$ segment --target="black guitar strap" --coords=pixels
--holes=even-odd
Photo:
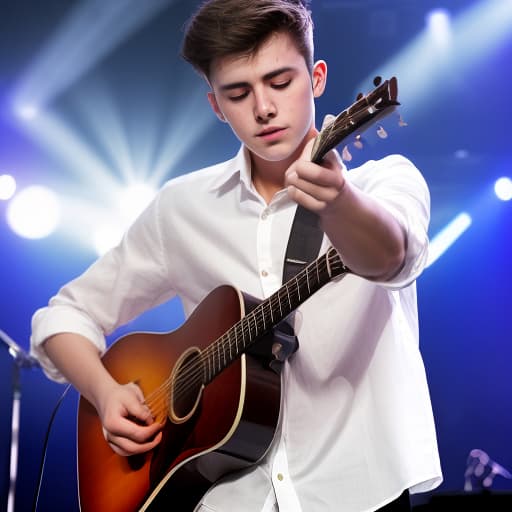
[[[284,284],[308,264],[318,257],[324,233],[320,228],[318,215],[298,204],[292,226],[285,256],[282,281]]]
[[[309,263],[318,257],[323,237],[323,232],[320,228],[318,215],[308,210],[298,204],[292,226],[285,256],[282,283],[286,283]],[[272,353],[274,357],[270,364],[274,371],[279,372],[284,361],[298,349],[299,343],[291,326],[285,318],[273,330],[273,338]]]
[[[323,238],[323,232],[320,228],[318,215],[298,205],[296,211],[292,226],[285,256],[282,280],[284,284],[318,256]],[[248,351],[252,356],[262,357],[266,360],[270,356],[269,366],[277,373],[281,372],[283,362],[298,349],[299,343],[291,325],[284,319],[272,329],[270,337],[265,337]]]

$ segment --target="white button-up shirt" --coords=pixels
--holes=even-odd
[[[377,283],[349,274],[326,284],[296,310],[293,318],[300,349],[285,363],[281,376],[283,393],[277,434],[263,459],[236,476],[220,481],[209,490],[198,509],[206,511],[281,512],[359,512],[375,510],[396,498],[408,487],[412,493],[433,490],[442,479],[432,410],[425,371],[419,348],[415,280],[424,268],[428,253],[429,191],[419,171],[404,156],[392,155],[346,172],[349,180],[387,208],[403,226],[408,241],[405,266],[391,282]],[[217,286],[228,283],[255,297],[266,298],[281,286],[284,256],[296,207],[283,189],[267,205],[251,184],[250,157],[243,146],[234,159],[173,179],[164,186],[150,206],[130,228],[120,244],[97,261],[84,274],[63,287],[47,306],[35,312],[33,319],[32,348],[50,379],[64,381],[40,346],[51,335],[61,332],[78,332],[104,350],[106,336],[142,312],[177,295],[181,299],[186,317]],[[325,236],[321,253],[330,246]]]

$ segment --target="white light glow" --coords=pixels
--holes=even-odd
[[[98,256],[100,256],[119,243],[123,235],[124,230],[122,224],[116,225],[113,223],[106,223],[97,228],[93,236],[93,242],[94,248]]]
[[[20,118],[24,120],[29,121],[36,118],[39,113],[39,109],[34,105],[31,105],[28,104],[24,105],[18,105],[15,109],[17,114]]]
[[[129,0],[105,2],[104,0],[90,0],[85,2],[78,2],[50,40],[43,46],[37,58],[26,71],[16,89],[13,101],[15,106],[36,104],[44,107],[65,90],[115,48],[171,4],[173,0],[152,0],[148,2],[137,0]]]
[[[500,177],[495,183],[494,189],[497,197],[503,201],[507,201],[512,199],[512,180],[507,177]]]
[[[0,176],[0,200],[9,200],[14,194],[16,190],[16,182],[13,176],[6,174]]]
[[[453,245],[458,238],[468,229],[472,222],[470,215],[464,212],[456,217],[446,226],[430,241],[429,254],[426,266],[428,267],[434,263],[452,245]]]
[[[7,221],[12,230],[19,235],[25,238],[34,239],[43,238],[51,234],[56,228],[60,219],[60,205],[57,197],[50,189],[40,186],[31,186],[19,192],[10,202],[7,209]]]
[[[410,106],[408,110],[408,120],[413,113],[431,105],[430,96],[450,77],[459,77],[470,71],[512,35],[512,2],[508,0],[482,0],[468,8],[452,20],[450,42],[449,48],[440,48],[428,27],[400,52],[381,67],[376,69],[357,87],[356,92],[365,91],[375,76],[389,77],[397,76],[399,80],[400,100],[402,104]]]
[[[449,13],[444,9],[435,9],[428,14],[427,19],[427,27],[433,42],[442,48],[448,48],[450,43],[452,34],[451,27],[451,21]]]
[[[119,211],[123,218],[127,220],[130,224],[146,207],[155,196],[156,190],[151,186],[144,184],[133,184],[125,189],[120,193],[118,205]]]

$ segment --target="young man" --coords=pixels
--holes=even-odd
[[[297,203],[318,214],[324,234],[321,253],[333,246],[352,273],[330,282],[299,307],[292,322],[300,347],[284,364],[281,376],[283,390],[281,414],[276,436],[260,462],[215,484],[203,498],[198,510],[210,511],[351,512],[410,509],[409,494],[431,490],[442,481],[426,375],[419,350],[415,282],[425,264],[428,249],[429,191],[418,170],[405,158],[395,154],[348,171],[332,150],[319,165],[310,162],[311,149],[316,135],[314,99],[323,93],[328,69],[324,61],[313,62],[312,20],[306,7],[300,0],[212,0],[203,4],[190,21],[184,40],[183,53],[209,84],[208,102],[221,121],[228,123],[242,144],[239,153],[230,160],[170,181],[125,235],[121,243],[53,297],[48,306],[34,313],[32,349],[51,379],[71,382],[97,410],[107,442],[120,455],[140,454],[156,447],[163,437],[137,384],[116,382],[101,363],[106,334],[146,310],[178,294],[188,317],[211,290],[226,282],[262,300],[280,288],[284,255]]]

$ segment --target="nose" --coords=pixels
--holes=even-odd
[[[276,117],[277,113],[276,106],[270,95],[269,95],[264,91],[259,91],[254,94],[255,97],[254,112],[255,117],[258,122],[265,122]]]

